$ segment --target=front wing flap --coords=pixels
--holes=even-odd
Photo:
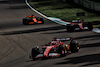
[[[58,53],[49,53],[48,57],[59,57],[61,55]],[[34,58],[42,58],[43,56],[43,54],[39,54]]]

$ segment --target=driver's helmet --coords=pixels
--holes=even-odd
[[[77,18],[77,22],[81,22],[85,20],[81,20],[80,18]]]

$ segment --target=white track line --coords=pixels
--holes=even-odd
[[[39,12],[30,6],[27,0],[25,0],[25,2],[29,7],[30,8],[36,13],[45,18],[48,19],[48,17]]]
[[[93,30],[92,31],[96,33],[100,34],[100,29],[98,28],[93,28]]]

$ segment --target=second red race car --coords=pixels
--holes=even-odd
[[[23,24],[26,25],[39,24],[44,24],[44,22],[43,18],[36,17],[36,15],[32,15],[28,16],[25,16],[25,18],[23,18]]]
[[[78,20],[71,20],[73,21],[69,23],[71,24],[67,24],[66,27],[67,31],[70,32],[83,30],[87,30],[91,31],[93,29],[93,25],[89,22],[83,22],[83,20],[82,20],[76,19]]]
[[[49,43],[45,45],[42,45],[42,49],[41,50],[38,46],[34,48],[32,48],[31,53],[31,54],[30,58],[34,60],[39,59],[37,58],[47,59],[45,58],[50,58],[51,56],[51,58],[55,57],[59,57],[66,56],[70,50],[71,54],[72,53],[78,52],[79,48],[79,46],[78,41],[74,41],[73,38],[66,38],[56,39],[57,38],[54,39]],[[70,43],[68,44],[61,41],[70,41]]]

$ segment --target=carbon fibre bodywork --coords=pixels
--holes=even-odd
[[[78,52],[79,48],[78,42],[75,41],[74,42],[72,38],[63,38],[61,39],[56,39],[45,45],[42,45],[42,49],[38,48],[32,48],[31,55],[31,59],[35,60],[36,59],[41,58],[45,59],[43,58],[57,57],[66,56],[68,54],[68,50],[69,51],[73,52],[71,53]],[[70,41],[70,44],[68,44],[61,41],[65,41],[63,40]]]
[[[75,31],[86,30],[90,30],[90,32],[93,28],[93,25],[89,22],[84,22],[81,20],[75,20],[71,22],[69,23],[71,24],[67,24],[66,27],[67,31],[70,32]]]

